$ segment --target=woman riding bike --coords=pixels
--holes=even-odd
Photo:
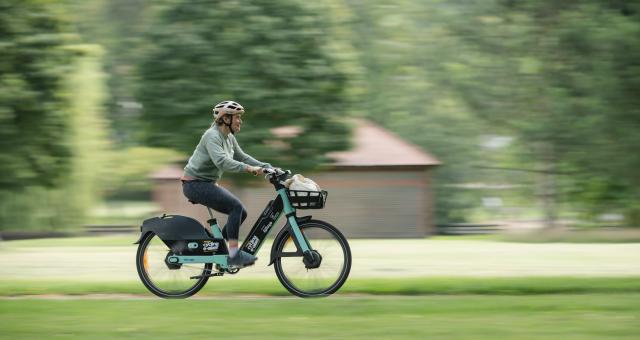
[[[239,103],[232,101],[223,101],[213,107],[213,122],[210,128],[205,131],[184,169],[182,179],[183,193],[190,201],[205,205],[221,213],[228,215],[228,220],[222,231],[224,236],[228,240],[229,254],[229,265],[240,268],[254,264],[257,258],[251,254],[238,250],[238,240],[239,228],[248,215],[241,201],[229,191],[216,184],[224,172],[246,172],[257,176],[264,173],[264,168],[271,168],[270,164],[259,161],[242,151],[234,135],[241,130],[242,116],[244,109]]]

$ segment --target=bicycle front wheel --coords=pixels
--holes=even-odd
[[[170,264],[166,262],[167,257],[173,254],[170,248],[156,235],[150,231],[142,240],[139,245],[136,257],[136,265],[139,276],[144,285],[153,293],[158,296],[165,298],[186,298],[198,292],[207,282],[209,277],[204,275],[211,273],[212,263],[176,264]],[[191,278],[198,275],[198,278]]]
[[[305,261],[302,256],[292,257],[278,257],[274,263],[274,269],[279,280],[285,288],[293,294],[302,297],[317,297],[330,295],[338,290],[345,283],[350,271],[352,258],[347,240],[338,229],[326,222],[317,220],[311,220],[300,225],[301,231],[312,247],[313,259]],[[273,243],[277,254],[288,253],[295,253],[297,249],[289,232],[281,234]]]

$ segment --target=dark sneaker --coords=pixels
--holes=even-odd
[[[238,251],[234,257],[229,257],[228,261],[228,265],[231,266],[241,268],[249,266],[254,264],[257,259],[257,257],[243,251]]]

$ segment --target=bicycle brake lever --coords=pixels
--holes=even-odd
[[[264,170],[263,170],[265,174],[265,179],[269,179],[270,176],[277,175],[277,171],[275,169],[271,168],[264,168]]]

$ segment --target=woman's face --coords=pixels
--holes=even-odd
[[[239,132],[241,128],[242,122],[242,118],[240,114],[236,115],[233,115],[232,118],[232,125],[233,129],[235,132]]]

